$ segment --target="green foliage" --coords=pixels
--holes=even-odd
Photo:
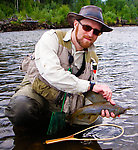
[[[110,25],[117,23],[116,22],[117,15],[111,11],[106,12],[104,15],[103,13],[104,22]]]
[[[0,7],[0,20],[5,19],[10,17],[16,14],[18,18],[18,22],[22,21],[22,20],[26,19],[26,16],[30,17],[35,20],[39,20],[39,22],[42,22],[47,21],[48,24],[53,25],[59,26],[63,25],[63,26],[67,24],[66,20],[66,16],[68,12],[72,11],[78,13],[80,10],[82,6],[89,5],[91,4],[94,5],[101,7],[103,11],[103,16],[106,23],[110,24],[114,24],[116,21],[116,17],[121,18],[128,21],[128,23],[136,23],[136,19],[138,16],[138,0],[108,0],[104,1],[100,0],[39,0],[10,0],[1,0]]]
[[[24,20],[26,19],[25,13],[25,11],[23,16],[23,13],[20,13],[16,12],[15,15],[16,15],[18,19],[17,22],[19,23]]]
[[[78,13],[80,11],[81,7],[88,5],[90,5],[90,0],[77,0],[73,2],[72,7],[73,11]]]
[[[138,17],[138,15],[136,7],[135,8],[133,4],[131,4],[129,8],[130,8],[130,10],[131,16],[129,16],[133,19],[136,19],[134,18]]]
[[[27,13],[31,13],[33,9],[32,6],[34,6],[34,0],[20,0],[19,3],[19,13],[20,11],[24,11],[24,9]]]
[[[65,25],[67,24],[65,20],[67,16],[67,14],[68,14],[70,10],[68,6],[67,5],[63,5],[60,7],[61,6],[57,7],[56,12],[55,10],[51,19],[51,21],[54,25],[55,24],[59,26],[60,24]]]
[[[36,7],[31,14],[32,19],[37,20],[41,21],[39,22],[45,22],[43,21],[49,20],[50,22],[52,15],[52,13],[48,10],[50,9],[44,8],[41,10],[37,7]],[[52,11],[52,10],[51,9],[51,11]]]
[[[14,5],[10,2],[4,1],[0,3],[0,19],[4,19],[12,15],[10,14],[13,14],[14,12]]]
[[[0,9],[0,19],[2,19],[6,18],[5,13],[4,14],[3,10]]]
[[[57,4],[54,2],[52,2],[51,5],[47,5],[42,9],[41,10],[37,7],[35,8],[31,14],[32,18],[35,20],[40,20],[38,21],[42,22],[46,21],[48,24],[53,25],[53,24],[59,26],[60,24],[65,25],[68,23],[65,20],[67,15],[70,10],[68,6],[69,5],[61,5]]]
[[[126,5],[125,5],[122,10],[122,19],[124,19],[128,21],[130,21],[131,14],[130,13],[130,8]]]
[[[115,16],[121,19],[121,18],[128,21],[126,22],[129,23],[136,23],[136,17],[138,17],[138,7],[137,7],[138,5],[137,0],[107,0],[105,4],[100,6],[104,9],[103,10],[104,14],[103,15],[107,23],[108,21],[109,25],[111,21],[113,24],[115,21]],[[108,11],[109,12],[112,12],[114,15],[110,17],[111,13],[110,15],[109,15],[108,15]],[[109,17],[105,17],[107,16],[110,16]]]

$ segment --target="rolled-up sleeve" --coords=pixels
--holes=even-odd
[[[57,54],[58,50],[58,39],[56,34],[53,29],[44,33],[41,38],[36,45],[35,50],[35,57],[36,65],[38,69],[41,76],[53,86],[62,91],[64,91],[68,93],[72,93],[75,94],[85,92],[88,90],[89,85],[89,81],[80,79],[75,76],[76,75],[71,74],[71,72],[67,71],[62,67],[61,67],[59,58]]]

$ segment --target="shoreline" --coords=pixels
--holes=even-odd
[[[40,23],[36,21],[24,21],[19,23],[17,22],[12,22],[14,23],[9,22],[5,23],[6,22],[0,22],[0,33],[5,32],[20,31],[30,31],[42,29],[58,29],[63,28],[67,28],[71,27],[69,25],[65,26],[62,26],[50,25],[45,22],[46,23]]]
[[[25,22],[18,23],[16,22],[12,23],[10,22],[6,23],[0,22],[0,33],[6,32],[21,31],[29,31],[45,29],[55,29],[66,28],[70,28],[70,26],[69,25],[65,26],[62,26],[50,25],[46,23],[40,23],[36,21],[23,21]],[[133,26],[138,26],[138,24],[116,24],[114,25],[109,25],[112,27],[118,27]]]

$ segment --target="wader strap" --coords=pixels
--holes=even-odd
[[[85,69],[86,64],[85,61],[85,51],[83,54],[83,60],[81,68],[79,70],[75,75],[77,77],[81,75]]]

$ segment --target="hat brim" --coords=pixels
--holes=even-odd
[[[86,17],[73,12],[69,12],[71,13],[68,13],[67,18],[68,21],[72,28],[73,26],[74,20],[80,20],[86,18],[84,19],[89,19],[97,22],[101,24],[102,24],[102,32],[109,32],[113,30],[112,28],[107,25],[103,22],[95,18],[90,17]]]

